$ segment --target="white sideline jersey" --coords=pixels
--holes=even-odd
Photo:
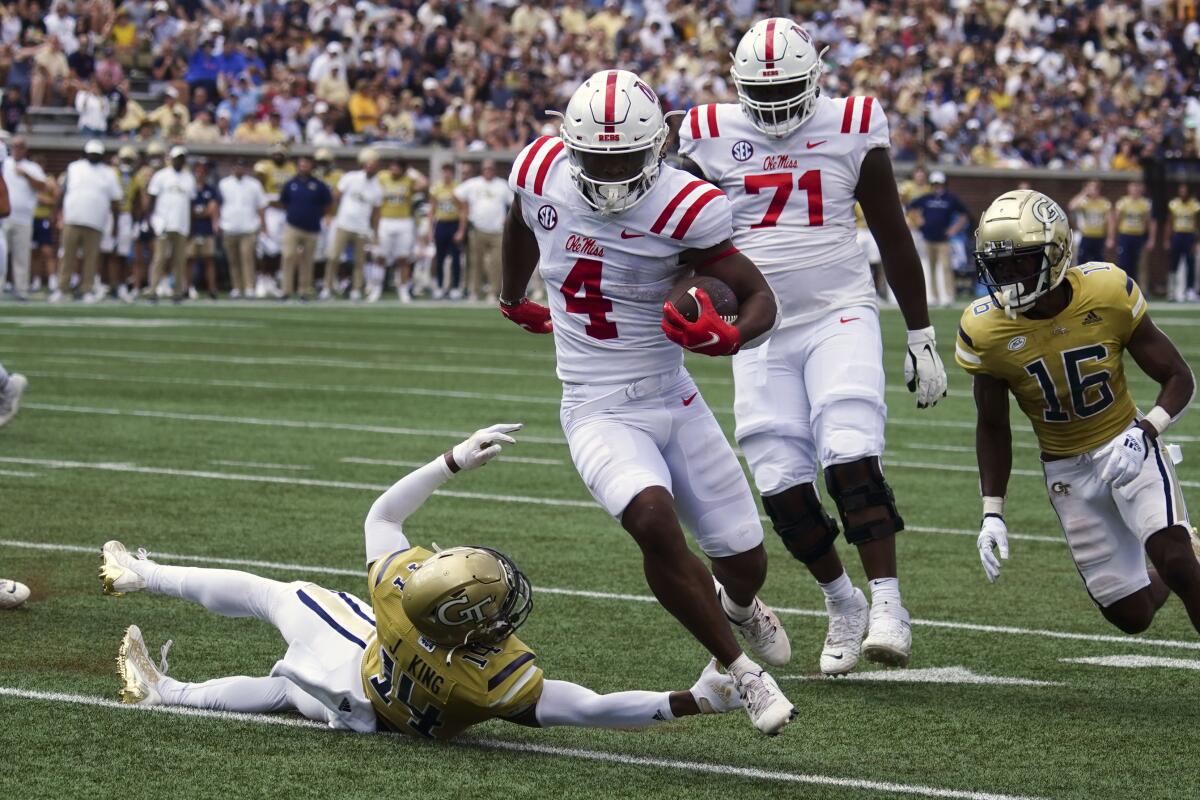
[[[873,97],[830,98],[819,96],[814,114],[796,131],[783,138],[770,137],[755,128],[738,104],[707,104],[690,109],[679,129],[680,153],[697,163],[707,178],[719,186],[732,203],[734,228],[733,243],[761,269],[779,299],[783,327],[807,323],[837,309],[875,304],[875,291],[868,260],[857,240],[854,205],[861,164],[869,150],[890,146],[889,128],[885,112]]]
[[[607,217],[588,207],[571,180],[564,145],[558,137],[542,136],[526,147],[515,160],[509,179],[510,188],[520,197],[523,218],[536,237],[540,252],[539,271],[546,284],[555,341],[558,377],[566,383],[617,384],[682,368],[684,350],[666,338],[661,329],[662,307],[674,283],[688,271],[679,261],[683,250],[710,248],[732,237],[731,203],[714,185],[665,164],[658,178],[642,201],[624,213]]]

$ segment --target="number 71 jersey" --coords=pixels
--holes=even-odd
[[[783,327],[802,324],[839,309],[875,303],[875,292],[867,257],[858,243],[854,208],[861,164],[869,150],[890,147],[887,117],[874,97],[833,98],[818,96],[813,115],[795,131],[780,139],[757,131],[738,104],[708,104],[690,109],[679,127],[679,153],[697,163],[707,178],[723,190],[733,204],[734,244],[760,268],[779,299]]]
[[[684,351],[661,332],[662,307],[673,284],[689,270],[679,260],[685,250],[710,248],[732,237],[732,217],[729,201],[716,186],[666,164],[645,197],[628,211],[607,217],[588,207],[573,184],[563,143],[558,137],[542,136],[524,149],[515,160],[508,183],[519,197],[524,220],[537,239],[540,254],[539,271],[546,284],[554,332],[558,376],[563,382],[593,384],[625,383],[682,367]]]

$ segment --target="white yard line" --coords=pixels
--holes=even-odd
[[[780,771],[709,762],[687,761],[593,750],[464,736],[442,747],[468,747],[639,767],[708,774],[724,777],[792,784],[828,786],[844,789],[962,800],[1035,800],[1028,797],[811,774]],[[15,687],[0,687],[0,697],[40,702],[80,705],[120,712],[160,714],[204,718],[229,722],[287,727],[320,731],[329,730],[326,725],[288,715],[251,714],[165,706],[131,706],[98,696],[29,690]],[[376,735],[407,739],[402,734],[378,733]]]
[[[346,457],[339,459],[340,463],[350,464],[407,467],[411,468],[424,466],[427,462],[403,460],[381,459],[358,457]],[[548,466],[561,466],[566,464],[565,460],[560,459],[525,457],[503,454],[499,457],[499,461]]]
[[[1059,662],[1098,666],[1122,668],[1170,668],[1190,670],[1200,670],[1200,660],[1193,660],[1130,654],[1128,655],[1119,655],[1092,657],[1068,658],[1060,658]]]
[[[210,460],[210,464],[221,466],[233,466],[282,470],[307,471],[314,468],[307,465],[285,464],[265,462],[242,461],[234,460]]]
[[[937,620],[913,619],[912,625],[975,632],[1041,637],[1046,638],[1121,644],[1127,646],[1147,646],[1191,650],[1200,650],[1200,641],[1183,641],[1141,638],[1137,636],[1093,634]],[[365,575],[365,568],[353,569],[252,560],[152,552],[151,557],[165,562],[183,561],[279,570],[292,573],[349,576],[360,578]],[[653,596],[628,593],[617,593],[558,587],[535,586],[534,591],[538,593],[612,601],[640,603],[657,603]],[[84,553],[98,558],[99,547],[4,539],[0,539],[0,546],[39,551]],[[773,607],[777,614],[825,619],[828,615],[825,610]]]
[[[34,478],[39,476],[39,474],[31,472],[12,470],[4,470],[0,469],[0,476],[30,478]]]
[[[969,669],[961,666],[939,667],[896,670],[878,670],[853,673],[838,677],[836,681],[944,684],[969,685],[998,685],[1044,687],[1066,685],[1061,682],[982,674],[976,673]],[[823,675],[783,675],[778,680],[828,680]]]

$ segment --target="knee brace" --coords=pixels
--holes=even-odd
[[[814,492],[804,494],[800,500],[786,499],[781,495],[763,496],[763,502],[774,529],[790,553],[798,560],[807,565],[816,561],[832,549],[839,532],[837,525],[823,507]]]
[[[889,537],[904,529],[904,524],[895,505],[893,492],[883,476],[878,457],[872,457],[861,461],[827,467],[824,472],[827,490],[837,506],[844,527],[847,541],[857,545],[873,540]],[[880,509],[873,513],[863,514],[874,509]]]

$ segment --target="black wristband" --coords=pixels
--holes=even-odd
[[[450,451],[446,451],[443,456],[445,463],[452,474],[454,474],[461,471],[461,466],[455,461],[452,450]]]
[[[997,513],[993,512],[984,513],[982,519],[985,520],[988,518],[996,518],[1003,522],[1004,522],[1004,518],[1002,514]]]

